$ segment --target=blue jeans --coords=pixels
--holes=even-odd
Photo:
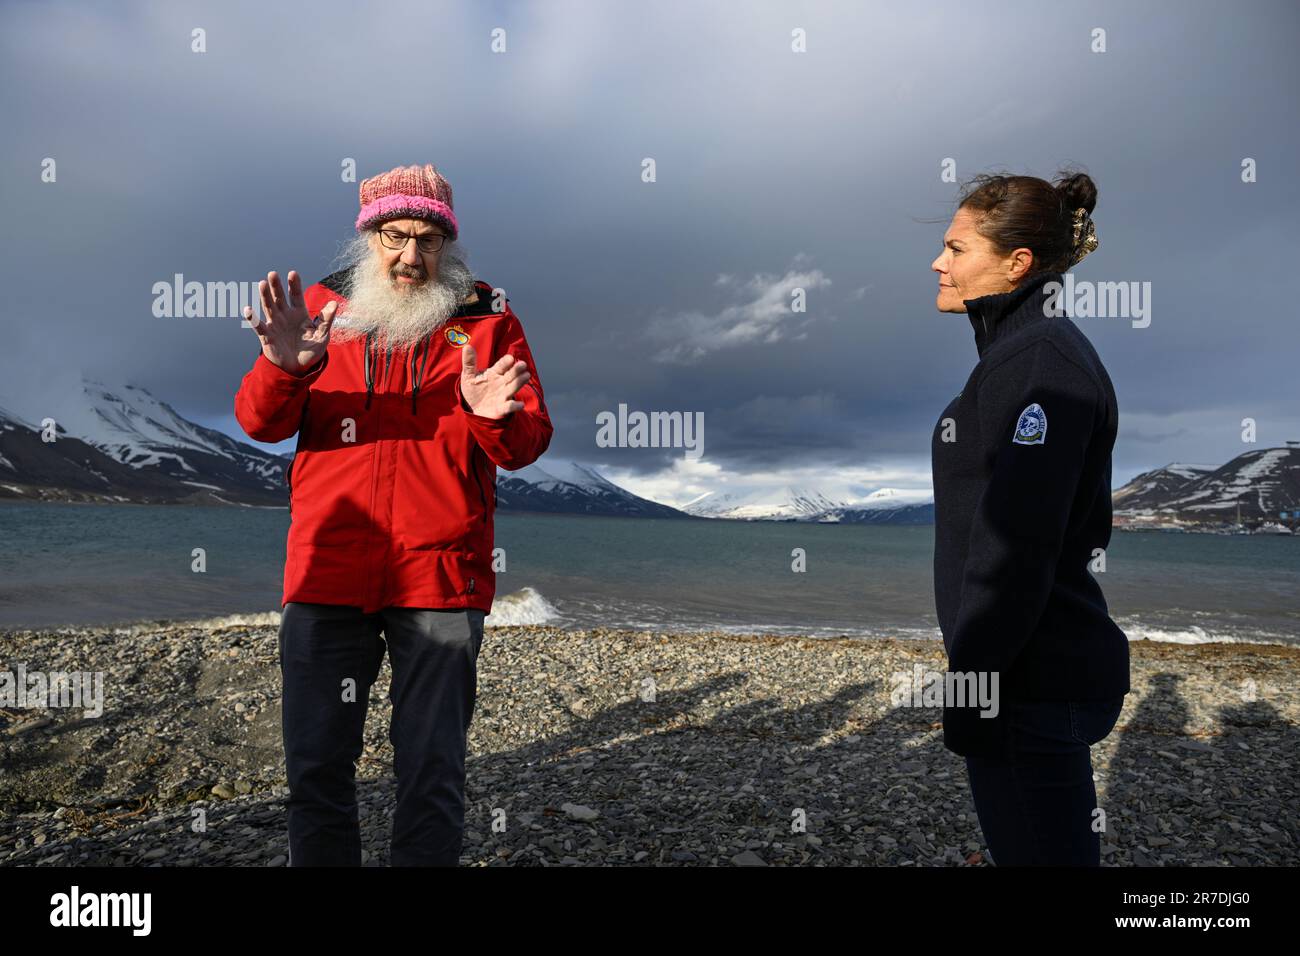
[[[1123,706],[1124,697],[1098,701],[1048,701],[1006,700],[1008,727],[1006,749],[1000,756],[967,756],[966,761],[975,806],[993,863],[1003,866],[1038,865],[1096,866],[1100,865],[1100,833],[1093,827],[1097,802],[1089,746],[1105,738],[1115,725]]]
[[[284,606],[279,635],[280,662],[283,680],[282,725],[289,788],[288,813],[289,861],[290,866],[360,866],[362,850],[354,766],[363,751],[363,733],[371,686],[377,678],[386,648],[391,660],[391,728],[396,786],[390,861],[392,866],[456,866],[463,847],[466,742],[477,691],[477,660],[483,638],[484,611],[476,609],[427,609],[392,607],[367,615],[357,607],[291,602]]]

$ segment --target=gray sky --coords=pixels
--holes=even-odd
[[[145,386],[186,416],[245,439],[231,413],[233,394],[257,351],[255,335],[235,320],[154,318],[152,285],[163,280],[254,281],[271,268],[322,278],[357,215],[357,183],[340,181],[341,162],[355,158],[359,179],[401,164],[433,162],[453,184],[463,239],[477,276],[507,290],[534,352],[557,431],[548,457],[592,463],[640,492],[677,504],[714,487],[786,482],[858,489],[928,486],[930,429],[977,359],[967,318],[935,312],[934,259],[948,217],[957,188],[939,177],[950,156],[961,179],[988,169],[1050,176],[1066,162],[1084,167],[1099,185],[1098,250],[1075,270],[1078,280],[1150,282],[1151,325],[1135,329],[1128,318],[1078,319],[1108,366],[1121,408],[1114,481],[1174,460],[1218,464],[1244,451],[1300,438],[1300,333],[1293,313],[1300,156],[1300,7],[1293,3],[877,4],[839,3],[545,3],[526,4],[170,3],[8,3],[0,8],[0,99],[6,134],[0,190],[7,297],[0,391],[69,387],[76,374]],[[681,450],[598,449],[594,416],[623,402],[633,409],[705,412],[705,458],[688,464]],[[788,289],[807,289],[807,313],[790,314]],[[1258,445],[1241,443],[1242,418],[1258,421]],[[1240,181],[1244,157],[1258,162],[1258,182]],[[44,158],[57,160],[57,182],[40,181]],[[1095,27],[1106,29],[1106,53],[1090,52]],[[206,53],[191,52],[192,29],[206,30]],[[807,53],[791,52],[793,29],[805,29]],[[655,159],[657,182],[641,182],[643,158]],[[507,53],[491,52],[496,27],[505,29]]]

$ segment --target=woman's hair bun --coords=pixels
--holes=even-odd
[[[1097,187],[1089,175],[1082,172],[1062,171],[1054,184],[1068,214],[1081,207],[1090,215],[1095,208],[1097,199]]]

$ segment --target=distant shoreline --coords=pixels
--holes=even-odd
[[[141,616],[109,620],[56,623],[40,625],[0,625],[0,634],[17,638],[53,633],[101,633],[111,636],[130,636],[151,631],[180,629],[217,630],[226,628],[278,626],[282,609],[259,611],[201,614],[191,617],[155,617]],[[792,627],[779,633],[746,630],[746,625],[673,630],[664,627],[647,625],[640,627],[620,626],[612,629],[638,634],[667,634],[688,639],[729,639],[767,641],[799,641],[868,643],[884,641],[926,646],[941,644],[942,636],[907,632],[905,628],[897,628],[897,633],[837,633],[815,634]],[[1129,638],[1129,646],[1234,647],[1280,647],[1300,653],[1300,644],[1279,640],[1226,637],[1201,640],[1159,639],[1144,636]],[[560,622],[536,623],[493,623],[490,615],[485,626],[490,631],[508,632],[519,629],[541,629],[569,634],[580,634],[590,630],[590,626]]]
[[[617,518],[633,520],[680,520],[684,518],[699,521],[744,523],[800,524],[859,528],[894,527],[934,527],[932,522],[889,523],[819,521],[814,519],[778,518],[722,518],[682,513],[681,517],[594,514],[585,512],[523,511],[512,509],[497,509],[495,514],[577,518]],[[288,510],[288,505],[260,505],[237,502],[189,501],[146,502],[126,500],[84,499],[63,498],[49,499],[17,497],[0,494],[0,504],[53,505],[127,505],[141,507],[187,507],[240,508],[266,510]],[[1138,525],[1125,521],[1113,521],[1112,530],[1125,532],[1230,536],[1289,537],[1300,541],[1300,534],[1275,531],[1264,531],[1257,527],[1240,531],[1216,526],[1189,525],[1181,527],[1154,527]]]

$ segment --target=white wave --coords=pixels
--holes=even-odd
[[[212,627],[249,626],[279,626],[281,622],[281,611],[268,611],[263,612],[231,614],[207,619],[201,622]]]
[[[520,590],[507,595],[494,597],[492,610],[485,620],[485,627],[536,625],[546,624],[561,618],[560,612],[544,598],[541,594],[531,587],[525,587]]]
[[[850,627],[827,625],[774,625],[764,624],[742,625],[733,624],[699,625],[688,628],[660,624],[658,629],[670,631],[715,631],[729,634],[821,639],[845,638],[871,640],[941,641],[943,637],[939,628],[896,626]]]
[[[112,633],[117,636],[134,637],[153,633],[162,628],[175,627],[198,628],[208,630],[215,630],[228,627],[279,627],[281,620],[281,611],[269,611],[265,612],[241,613],[194,618],[185,616],[156,618],[124,622],[112,628]],[[86,625],[71,625],[66,628],[70,631],[77,627]]]
[[[1189,645],[1214,643],[1237,644],[1283,644],[1294,643],[1294,640],[1288,641],[1284,636],[1261,632],[1240,636],[1223,633],[1212,633],[1199,626],[1193,625],[1186,628],[1164,628],[1120,621],[1119,625],[1126,633],[1130,642],[1145,640],[1156,642],[1173,643]]]
[[[187,626],[200,627],[210,629],[218,629],[228,627],[258,627],[269,626],[278,627],[281,622],[281,611],[268,611],[266,612],[238,613],[194,619],[184,619],[179,622]]]

